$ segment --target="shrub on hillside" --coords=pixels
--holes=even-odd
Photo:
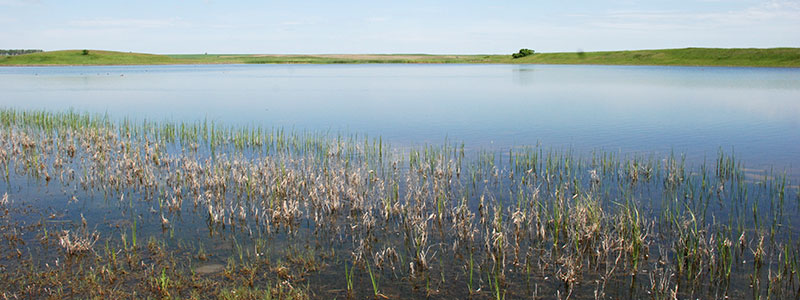
[[[519,58],[527,56],[532,55],[534,54],[534,50],[523,48],[524,49],[520,49],[519,52],[515,53],[512,54],[512,58]]]

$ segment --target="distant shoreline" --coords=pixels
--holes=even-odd
[[[533,55],[515,59],[508,55],[437,55],[415,54],[329,54],[307,55],[275,54],[183,54],[163,55],[94,50],[70,50],[52,51],[12,56],[0,56],[0,66],[26,67],[61,66],[93,66],[170,65],[235,64],[434,64],[562,64],[585,65],[632,65],[677,66],[740,67],[765,67],[796,68],[800,67],[800,48],[773,48],[767,49],[745,48],[684,48],[675,49],[587,52],[537,53]]]

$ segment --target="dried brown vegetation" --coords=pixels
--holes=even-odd
[[[791,241],[797,237],[789,219],[786,176],[749,183],[733,158],[721,153],[714,175],[705,169],[688,171],[682,158],[670,156],[661,161],[639,158],[620,159],[609,154],[594,154],[588,159],[539,148],[512,149],[506,154],[465,151],[463,146],[447,145],[402,151],[366,137],[292,133],[258,128],[229,128],[210,123],[134,123],[128,120],[112,123],[107,117],[83,114],[1,110],[0,115],[0,168],[8,186],[1,201],[4,242],[1,247],[4,297],[163,297],[202,298],[210,294],[224,298],[440,297],[447,298],[474,295],[499,299],[538,296],[549,298],[616,298],[626,295],[649,298],[752,296],[795,297],[800,280],[797,275],[798,249]],[[61,189],[62,195],[49,202],[24,201],[14,195],[30,191],[35,199],[37,186]],[[60,245],[66,255],[52,255],[50,244]],[[40,243],[32,243],[30,232],[38,234]],[[746,269],[750,275],[736,275]]]

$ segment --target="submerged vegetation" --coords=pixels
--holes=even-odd
[[[3,180],[0,208],[0,291],[3,298],[208,298],[420,298],[535,298],[584,299],[629,298],[652,299],[701,298],[796,298],[800,296],[798,221],[800,198],[795,180],[771,171],[750,172],[730,153],[720,152],[715,161],[692,167],[679,154],[657,157],[596,152],[586,155],[534,146],[494,151],[467,151],[462,143],[406,149],[389,146],[381,139],[356,135],[289,132],[279,128],[231,127],[211,122],[151,122],[72,112],[1,110],[0,120],[0,169]]]
[[[613,65],[672,65],[695,66],[741,66],[764,67],[800,67],[800,48],[743,49],[699,48],[589,52],[580,51],[573,53],[537,53],[533,56],[533,50],[523,49],[511,56],[507,55],[436,55],[414,54],[330,54],[308,55],[272,55],[234,54],[160,55],[92,50],[75,50],[53,51],[13,56],[0,57],[0,65],[30,66],[39,65],[148,65],[171,64],[345,64],[392,63],[434,63],[489,64],[590,64]]]

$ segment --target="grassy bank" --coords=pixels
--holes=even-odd
[[[172,64],[181,63],[170,57],[162,55],[135,53],[127,53],[110,51],[92,50],[85,51],[81,50],[62,50],[60,51],[52,51],[13,56],[0,57],[0,65],[16,65],[25,66],[48,65],[141,65]]]
[[[800,67],[800,48],[741,49],[699,48],[592,52],[539,53],[529,56],[515,59],[508,55],[437,55],[415,54],[333,54],[311,55],[283,55],[191,54],[161,55],[90,50],[86,53],[82,50],[64,50],[13,56],[0,57],[0,65],[15,66],[60,65],[145,65],[168,64],[282,64],[328,64],[405,63],[520,64],[588,64],[611,65],[675,65],[698,66],[739,66],[762,67]]]
[[[742,66],[765,67],[800,67],[800,48],[745,49],[693,48],[673,49],[626,51],[591,52],[581,53],[542,53],[513,60],[519,63],[566,64],[595,64],[618,65],[678,65],[701,66]]]

